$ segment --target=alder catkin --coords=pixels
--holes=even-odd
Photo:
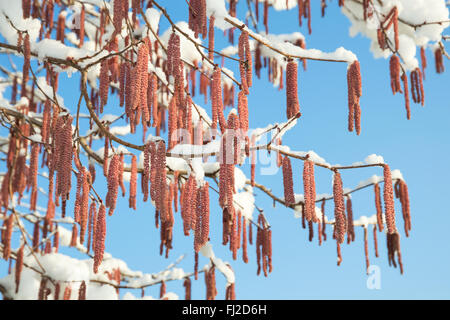
[[[107,179],[108,185],[107,184],[108,191],[106,197],[105,204],[108,209],[109,207],[109,215],[111,216],[114,212],[118,195],[119,179],[119,168],[120,156],[116,154],[112,158],[109,167]]]
[[[357,135],[359,135],[361,130],[360,123],[361,119],[360,98],[362,94],[362,87],[359,61],[356,60],[348,67],[347,72],[348,96],[348,106],[349,110],[348,123],[348,129],[351,133],[355,127]]]
[[[134,208],[132,209],[136,210],[136,202],[137,182],[137,159],[136,155],[132,154],[131,169],[130,185],[129,204],[129,208]]]
[[[391,88],[394,95],[398,92],[402,93],[402,91],[400,83],[400,68],[401,70],[400,64],[400,60],[398,56],[394,54],[394,55],[391,56],[390,63],[390,74]]]
[[[24,249],[24,245],[26,244],[22,244],[22,245],[18,251],[17,253],[16,260],[15,273],[15,277],[16,291],[15,289],[16,294],[17,294],[19,290],[21,274],[23,267]]]
[[[407,115],[407,119],[410,120],[411,116],[410,103],[409,96],[408,79],[406,75],[406,73],[403,73],[401,77],[401,79],[403,83],[403,90],[405,101],[405,107]]]
[[[284,197],[285,205],[289,207],[295,204],[295,199],[293,187],[293,183],[292,170],[290,158],[288,156],[284,156],[286,157],[283,157],[282,167],[283,177],[284,193]]]
[[[392,234],[396,232],[395,219],[394,197],[390,167],[386,164],[383,165],[384,171],[383,170],[384,178],[384,191],[383,196],[384,194],[385,213],[387,229],[389,234]]]
[[[94,273],[98,273],[98,268],[103,260],[103,256],[105,248],[106,224],[106,210],[105,205],[101,204],[97,215],[97,219],[95,231],[94,246],[94,265],[93,267]]]
[[[287,65],[286,72],[286,94],[287,104],[286,111],[288,120],[289,119],[297,115],[300,111],[300,107],[298,97],[298,84],[297,67],[298,69],[297,63],[293,61],[289,61]]]
[[[333,196],[335,207],[335,224],[336,238],[338,245],[344,242],[345,235],[346,231],[346,225],[345,208],[342,182],[340,174],[337,170],[334,174],[333,185]]]

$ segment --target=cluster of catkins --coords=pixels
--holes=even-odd
[[[322,204],[321,208],[322,216],[317,216],[315,203],[320,200],[316,200],[314,170],[314,163],[307,157],[304,161],[303,174],[304,200],[300,202],[296,201],[294,192],[292,168],[290,159],[287,155],[282,158],[282,167],[284,190],[284,204],[289,207],[293,208],[297,205],[300,205],[302,209],[302,225],[305,229],[308,222],[309,234],[309,241],[312,241],[314,234],[313,227],[313,223],[318,223],[318,232],[319,246],[322,242],[322,239],[326,240],[325,198],[321,200]],[[348,245],[355,240],[354,221],[353,217],[352,202],[349,194],[344,193],[343,185],[341,175],[338,170],[334,170],[333,183],[334,221],[333,239],[335,239],[337,244],[338,260],[338,266],[342,263],[341,246],[345,240],[346,234]],[[390,169],[388,165],[384,164],[384,185],[383,196],[385,205],[384,216],[381,201],[381,193],[378,183],[374,184],[376,214],[379,233],[383,230],[385,222],[387,227],[388,242],[394,234],[398,236],[398,232],[395,224],[394,191],[392,178]],[[410,214],[408,190],[406,183],[402,179],[397,179],[395,183],[395,197],[399,199],[402,207],[402,211],[405,233],[407,237],[411,228],[411,218]],[[366,270],[369,266],[367,237],[367,226],[364,226],[365,231],[364,240],[366,263]],[[374,236],[376,255],[378,258],[378,251],[376,231],[376,224],[374,227]],[[398,248],[394,250],[399,252],[399,243]],[[398,259],[402,260],[400,254]]]

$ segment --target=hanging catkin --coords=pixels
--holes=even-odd
[[[132,209],[136,210],[136,202],[137,182],[137,159],[136,155],[132,154],[131,168],[130,187],[129,186],[130,191],[129,200],[129,208],[134,208]]]
[[[434,51],[435,60],[435,64],[436,72],[437,73],[439,74],[444,72],[445,68],[444,69],[443,58],[442,49],[439,47],[437,47]]]
[[[183,285],[185,288],[185,300],[191,300],[191,281],[189,277],[186,277],[183,283]]]
[[[401,79],[403,83],[403,90],[405,101],[405,107],[407,115],[407,119],[410,120],[411,116],[410,105],[409,95],[408,80],[406,73],[403,73],[401,77]]]
[[[353,217],[352,202],[350,196],[347,196],[346,208],[347,214],[347,243],[350,244],[350,242],[355,241],[355,235],[354,228]]]
[[[82,6],[79,19],[80,26],[79,24],[79,47],[82,47],[84,43],[85,31],[85,7],[83,3],[82,5]]]
[[[293,61],[289,61],[287,65],[286,72],[286,94],[287,104],[286,111],[288,120],[289,119],[297,115],[300,111],[300,107],[298,97],[298,84],[297,67],[298,69],[297,63]]]
[[[360,125],[361,115],[360,102],[360,98],[362,94],[362,86],[361,81],[360,66],[359,61],[355,60],[347,69],[348,98],[348,106],[349,110],[348,123],[348,129],[351,133],[355,127],[357,135],[359,135],[361,130]]]
[[[208,56],[209,60],[214,61],[214,40],[215,42],[214,35],[214,31],[215,17],[216,16],[212,15],[210,17],[209,29],[208,36]]]
[[[35,211],[36,209],[37,196],[38,192],[37,177],[38,170],[39,152],[40,146],[36,143],[32,143],[31,146],[30,165],[29,174],[31,188],[30,211]]]
[[[109,167],[107,179],[108,185],[107,184],[108,191],[106,196],[105,205],[109,210],[110,217],[114,212],[118,195],[119,179],[119,168],[120,156],[116,154],[112,158]]]
[[[240,61],[240,71],[242,90],[247,96],[249,93],[249,89],[252,85],[252,64],[253,66],[248,36],[248,33],[245,29],[241,34],[239,38],[238,53]]]
[[[383,217],[381,199],[380,188],[378,183],[375,183],[374,185],[375,203],[377,218],[377,222],[378,228],[380,232],[383,230]]]
[[[315,186],[314,167],[314,163],[310,160],[305,160],[304,164],[303,175],[304,194],[305,204],[305,216],[307,221],[311,221],[316,222],[317,218],[315,212],[315,205],[316,197]]]
[[[390,167],[386,164],[383,165],[384,171],[384,194],[385,214],[387,229],[389,234],[392,234],[396,232],[395,219],[394,197]]]
[[[15,277],[16,291],[15,289],[16,294],[17,294],[19,290],[21,274],[23,267],[24,247],[25,244],[22,244],[22,245],[18,251],[17,253],[16,260],[15,273]]]
[[[23,72],[21,97],[25,97],[26,95],[26,85],[29,79],[30,61],[31,54],[30,45],[30,40],[29,35],[27,32],[24,39],[24,49],[23,53],[24,55]]]
[[[98,273],[98,268],[103,260],[103,256],[105,248],[106,224],[106,210],[105,205],[101,204],[98,212],[97,217],[95,232],[94,245],[94,265],[93,267],[94,273]]]
[[[345,204],[344,203],[343,187],[341,177],[339,172],[335,171],[334,175],[333,184],[333,196],[335,207],[335,224],[336,238],[338,245],[344,242],[346,230]]]
[[[85,233],[88,222],[89,201],[90,185],[90,179],[91,181],[89,170],[88,172],[85,168],[84,172],[82,186],[82,191],[80,207],[80,243],[84,244]]]
[[[286,155],[283,159],[282,166],[283,175],[284,195],[285,205],[289,207],[295,204],[295,198],[293,188],[293,183],[292,170],[290,158]]]
[[[402,91],[400,81],[400,68],[401,70],[400,64],[400,60],[398,56],[396,55],[392,55],[390,61],[390,74],[391,88],[394,95],[398,92],[402,93]]]
[[[420,51],[421,61],[421,68],[424,79],[425,79],[425,70],[427,66],[427,60],[425,50],[424,46],[423,48],[422,46]]]
[[[410,75],[411,79],[411,90],[413,101],[416,103],[420,103],[423,107],[424,103],[424,93],[423,84],[422,73],[419,68],[414,69],[416,70],[411,71]]]

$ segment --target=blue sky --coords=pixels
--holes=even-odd
[[[273,255],[273,271],[268,277],[256,276],[256,258],[254,245],[249,247],[249,264],[244,264],[239,251],[237,261],[233,261],[229,249],[221,245],[222,214],[215,195],[211,193],[211,239],[216,255],[230,263],[236,274],[236,297],[240,299],[450,299],[450,281],[448,274],[450,263],[448,227],[450,223],[449,209],[445,206],[450,178],[448,166],[449,148],[450,91],[448,73],[437,75],[434,70],[434,60],[431,52],[427,50],[428,66],[425,83],[425,107],[411,103],[412,119],[406,120],[403,95],[393,96],[390,86],[388,60],[374,59],[369,50],[369,41],[359,35],[354,38],[349,37],[349,21],[338,9],[336,1],[329,4],[325,18],[320,17],[319,1],[313,1],[312,34],[308,36],[305,26],[298,30],[297,9],[279,12],[269,10],[270,33],[288,33],[299,31],[306,35],[307,47],[330,52],[341,46],[356,53],[361,65],[363,95],[361,99],[362,117],[362,132],[360,136],[347,132],[347,99],[346,64],[309,61],[307,71],[299,70],[299,96],[302,115],[297,126],[284,136],[283,143],[295,150],[314,150],[330,163],[349,164],[362,160],[371,153],[382,155],[392,169],[400,169],[408,185],[411,204],[412,230],[409,239],[403,234],[400,202],[396,202],[397,221],[401,234],[401,248],[405,273],[388,266],[385,235],[378,234],[380,258],[375,258],[371,231],[369,235],[370,261],[381,269],[381,290],[368,290],[365,266],[362,228],[356,228],[356,242],[342,247],[343,262],[339,268],[336,264],[336,246],[328,226],[328,240],[319,248],[316,237],[310,244],[307,230],[301,229],[301,220],[294,218],[293,211],[278,205],[274,208],[271,198],[257,191],[256,204],[263,209],[272,227]],[[180,214],[175,214],[173,249],[168,259],[159,256],[159,232],[154,225],[154,208],[148,203],[138,202],[137,213],[128,209],[128,199],[119,200],[117,211],[107,221],[106,251],[128,262],[129,268],[156,273],[182,254],[187,256],[179,265],[187,271],[193,270],[193,238],[183,236]],[[279,91],[268,83],[265,68],[260,81],[255,79],[249,98],[250,128],[265,127],[268,123],[285,121],[285,91]],[[352,195],[354,216],[375,214],[373,189],[369,188]],[[61,78],[59,93],[64,97],[66,104],[75,110],[78,97],[78,76]],[[379,167],[342,171],[344,187],[353,187],[374,174],[383,175]],[[283,192],[281,170],[275,175],[263,176],[257,173],[256,180],[272,189],[275,194],[282,196]],[[331,193],[332,176],[328,170],[316,168],[317,193]],[[178,6],[167,0],[165,4],[174,21],[187,20],[187,9],[185,4]],[[295,193],[302,193],[302,162],[293,160]],[[203,276],[192,283],[193,298],[204,299],[205,295]],[[180,281],[167,283],[167,288],[184,298],[184,290]],[[217,273],[218,299],[225,297],[225,282],[221,274]],[[101,168],[97,167],[96,189],[106,195],[106,189],[101,174]],[[104,112],[119,114],[121,110],[113,99]],[[220,31],[216,31],[216,48],[223,48],[227,45]],[[146,294],[158,297],[159,287],[146,288]],[[325,211],[330,219],[333,215],[333,205],[329,201]],[[161,17],[161,33],[167,29],[167,21]],[[202,103],[204,97],[197,96],[196,103]],[[1,57],[1,64],[8,64],[8,59]],[[241,168],[249,176],[248,165]],[[69,248],[66,252],[81,257]],[[245,11],[242,0],[238,10]],[[208,263],[202,256],[200,266]],[[138,297],[141,292],[132,292]]]

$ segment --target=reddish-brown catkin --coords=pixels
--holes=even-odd
[[[94,264],[93,269],[96,274],[98,272],[98,268],[103,260],[103,256],[105,248],[106,224],[106,210],[105,205],[101,204],[97,215],[97,219],[95,231],[94,246]]]
[[[191,300],[191,281],[189,277],[186,277],[183,283],[183,285],[185,288],[185,300]]]
[[[424,79],[425,79],[425,70],[427,66],[427,60],[425,50],[424,46],[423,48],[422,46],[420,51],[421,61],[421,68]]]
[[[422,107],[424,104],[424,93],[423,84],[422,73],[418,67],[410,73],[411,81],[411,90],[413,101],[416,103],[421,103]]]
[[[408,83],[408,79],[405,72],[404,74],[403,72],[401,79],[403,83],[403,90],[405,101],[405,107],[407,115],[407,119],[410,120],[411,114],[410,107],[409,92]]]
[[[22,77],[23,75],[21,96],[24,97],[26,94],[26,85],[29,79],[30,59],[31,55],[30,44],[29,34],[28,33],[25,35],[24,42],[24,49],[23,53],[24,55],[23,72]]]
[[[82,284],[81,282],[78,294],[78,300],[86,300],[86,285],[85,281],[82,281]]]
[[[215,16],[213,15],[211,15],[210,19],[208,37],[208,57],[212,62],[214,59],[214,32]]]
[[[70,245],[71,247],[75,247],[77,246],[78,232],[77,224],[75,222],[73,225],[71,239]]]
[[[346,230],[345,204],[344,203],[343,189],[342,180],[339,172],[335,171],[334,175],[333,184],[333,195],[335,207],[335,221],[336,239],[339,244],[344,242]]]
[[[11,253],[11,240],[14,224],[14,216],[15,215],[11,214],[10,215],[5,221],[3,227],[5,228],[2,232],[3,253],[3,257],[6,262],[9,258]]]
[[[240,129],[244,131],[242,132],[247,132],[249,127],[249,123],[248,116],[249,118],[248,111],[248,101],[247,97],[243,91],[240,91],[238,95],[238,107],[239,121]]]
[[[359,101],[362,94],[362,87],[359,61],[354,61],[349,67],[347,71],[348,97],[349,116],[348,119],[348,129],[350,132],[354,130],[353,129],[355,126],[357,135],[361,134],[360,133],[360,124],[361,116],[360,103]]]
[[[436,48],[434,52],[435,58],[435,65],[436,71],[438,74],[444,72],[445,68],[444,69],[443,58],[442,50],[439,46],[438,48]]]
[[[89,209],[88,224],[88,233],[87,248],[88,252],[90,251],[91,247],[92,239],[95,239],[93,233],[95,229],[94,223],[96,219],[96,213],[97,211],[96,206],[96,202],[94,201],[92,201]]]
[[[350,242],[354,241],[355,239],[354,225],[353,221],[353,217],[352,202],[350,196],[348,196],[347,199],[346,207],[347,213],[347,243],[350,244]]]
[[[30,17],[31,7],[31,0],[22,0],[23,20],[24,19],[28,19]]]
[[[80,243],[84,243],[85,233],[88,222],[89,201],[90,185],[90,174],[85,168],[84,172],[82,186],[82,191],[80,207]]]
[[[285,156],[283,159],[282,167],[283,175],[284,195],[285,205],[289,207],[290,206],[295,204],[295,199],[293,187],[293,180],[291,162],[289,157]]]
[[[314,163],[309,160],[305,160],[304,164],[303,177],[304,188],[305,208],[305,215],[307,220],[310,221],[316,222],[317,218],[315,212],[315,203],[316,199],[315,184],[314,167]]]
[[[390,74],[391,88],[394,95],[398,92],[402,93],[402,91],[400,81],[400,60],[398,56],[394,54],[394,55],[391,56],[390,63]]]
[[[63,296],[63,300],[70,300],[72,289],[71,291],[71,287],[70,284],[67,284],[65,288]]]
[[[365,255],[366,269],[366,273],[369,274],[369,269],[370,263],[369,259],[368,244],[368,227],[366,226],[364,226],[364,249]]]
[[[389,234],[392,234],[396,232],[395,219],[394,196],[392,182],[391,172],[389,166],[386,164],[383,165],[384,171],[384,194],[385,212],[387,229]]]
[[[298,97],[298,84],[297,67],[298,69],[297,63],[293,61],[289,61],[287,65],[286,74],[286,90],[287,108],[286,110],[287,114],[287,118],[289,119],[296,115],[300,112],[300,107]]]
[[[124,12],[124,2],[129,2],[127,1],[120,0],[116,0],[114,1],[113,16],[113,24],[115,29],[115,33],[120,33],[122,26],[122,21],[124,17],[124,14],[127,14],[127,12]]]
[[[22,245],[18,251],[17,253],[15,271],[15,277],[16,291],[14,292],[18,293],[20,282],[21,274],[23,267],[24,246],[24,244],[23,243]]]
[[[160,292],[159,296],[161,300],[165,295],[166,293],[166,285],[164,280],[163,281],[162,279],[160,288]]]
[[[245,216],[243,216],[242,221],[242,247],[243,259],[244,263],[248,263],[248,259],[247,242],[247,230],[246,226],[247,220]],[[249,226],[251,224],[250,220],[249,222]]]
[[[322,233],[324,241],[326,241],[327,237],[326,232],[326,225],[325,208],[325,200],[323,197],[321,206],[322,216]]]
[[[376,225],[374,225],[373,230],[374,246],[375,253],[375,257],[379,257],[378,250],[377,232],[377,229]]]
[[[409,232],[411,229],[411,224],[410,207],[408,189],[407,185],[403,180],[399,180],[400,196],[399,194],[401,204],[402,206],[402,211],[404,222],[404,227],[405,233],[407,237],[409,236]]]
[[[79,39],[80,39],[79,43],[79,47],[83,46],[84,42],[85,32],[85,7],[83,3],[82,6],[80,14],[80,18],[79,35]]]
[[[119,168],[120,156],[116,154],[113,157],[109,166],[107,181],[108,183],[108,191],[106,197],[105,204],[108,209],[109,207],[109,215],[111,216],[115,209],[118,195],[119,179]]]
[[[71,176],[73,152],[72,143],[72,122],[73,118],[69,115],[65,120],[64,117],[59,117],[57,121],[55,132],[55,142],[56,151],[58,155],[56,166],[57,174],[57,188],[56,197],[61,196],[63,201],[67,199],[71,189]]]
[[[126,193],[126,189],[124,183],[123,177],[124,171],[124,157],[123,153],[120,154],[119,163],[119,170],[118,175],[119,185],[121,189],[122,193],[122,197],[124,197]]]
[[[374,186],[375,202],[377,218],[377,222],[378,228],[380,232],[383,230],[383,216],[382,210],[381,197],[380,188],[378,183],[375,183]]]
[[[33,143],[31,147],[30,165],[29,174],[31,181],[30,183],[32,191],[31,192],[30,207],[30,211],[35,211],[36,209],[37,196],[38,192],[37,177],[38,170],[39,152],[40,147],[38,143]]]
[[[131,168],[130,187],[129,204],[129,208],[134,208],[132,209],[136,210],[136,202],[137,182],[137,159],[136,155],[132,154]]]

